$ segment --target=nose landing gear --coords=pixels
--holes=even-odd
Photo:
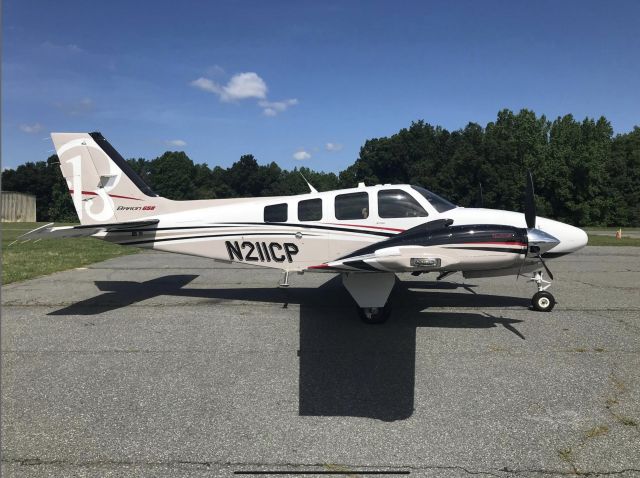
[[[538,271],[532,275],[534,276],[528,280],[536,283],[538,290],[532,297],[532,306],[534,310],[544,312],[550,312],[554,307],[556,302],[554,296],[545,290],[550,287],[552,283],[542,278],[542,272]]]

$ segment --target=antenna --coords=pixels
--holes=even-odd
[[[303,172],[298,171],[309,188],[311,193],[318,193],[318,192],[309,182],[302,173]]]

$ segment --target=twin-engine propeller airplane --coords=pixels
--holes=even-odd
[[[551,283],[543,278],[542,270],[554,279],[544,261],[579,250],[587,244],[587,235],[576,227],[536,216],[532,177],[528,176],[524,214],[509,211],[459,207],[420,186],[396,185],[359,186],[355,188],[318,193],[310,184],[311,193],[293,196],[181,201],[170,200],[156,195],[100,133],[51,133],[81,226],[54,227],[49,224],[25,234],[22,239],[56,238],[90,236],[118,244],[204,257],[225,262],[239,262],[284,270],[284,287],[290,272],[328,272],[341,273],[344,285],[357,304],[363,320],[370,323],[384,322],[389,314],[388,298],[396,281],[395,274],[437,272],[439,280],[457,271],[469,278],[502,276],[529,273],[538,290],[532,297],[532,307],[539,311],[552,311],[556,299],[546,290]]]

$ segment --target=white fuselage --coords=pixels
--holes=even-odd
[[[238,262],[293,271],[301,271],[331,261],[367,246],[381,241],[426,222],[444,218],[452,219],[455,225],[491,224],[526,228],[524,214],[499,210],[454,207],[448,210],[438,201],[433,204],[416,189],[407,185],[378,185],[292,196],[176,202],[161,198],[145,198],[145,204],[157,205],[156,211],[173,211],[154,215],[145,215],[144,219],[159,219],[157,226],[131,232],[101,233],[97,236],[109,241],[162,251],[200,256],[217,260]],[[545,218],[537,218],[537,227],[557,238],[560,243],[549,251],[551,257],[572,252],[586,245],[587,235],[578,228]],[[408,207],[389,207],[389,200],[395,195],[405,203],[412,199]]]

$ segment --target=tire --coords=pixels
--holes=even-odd
[[[362,308],[358,307],[358,311],[359,315],[363,322],[370,324],[380,324],[386,322],[390,315],[390,307],[386,306],[381,308]]]
[[[551,293],[544,291],[538,291],[532,298],[532,306],[534,310],[542,312],[550,312],[554,307],[556,302],[554,297]]]

